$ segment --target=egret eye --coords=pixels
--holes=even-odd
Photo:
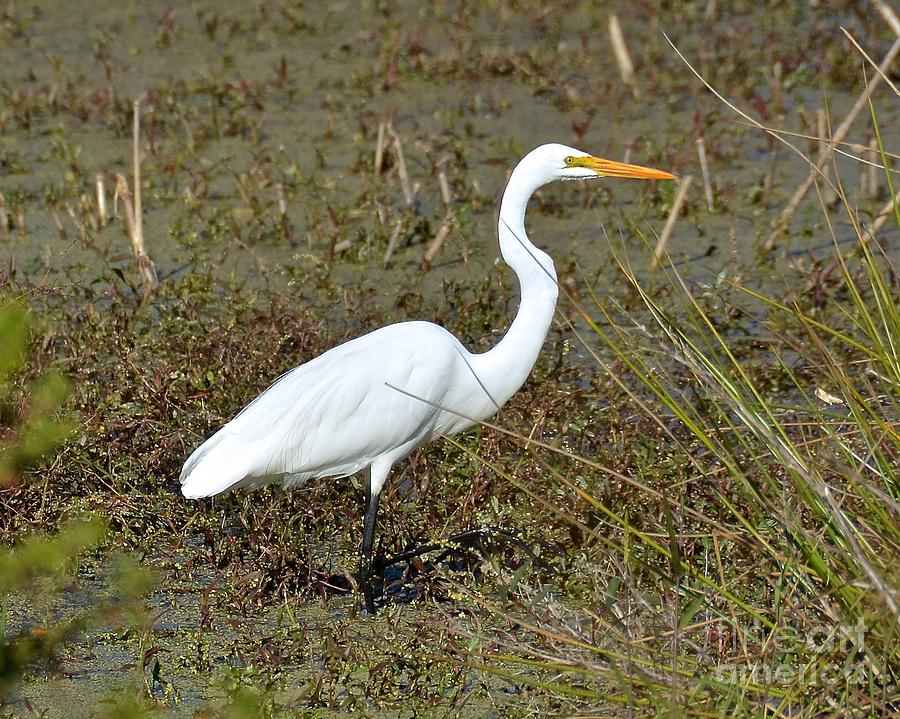
[[[575,159],[573,156],[567,156],[564,158],[564,162],[566,166],[570,166],[574,163]]]

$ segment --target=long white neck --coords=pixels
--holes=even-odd
[[[483,385],[499,409],[524,382],[538,357],[554,314],[558,292],[555,269],[551,258],[530,242],[525,231],[525,214],[528,200],[542,182],[532,179],[521,163],[512,173],[501,203],[499,226],[499,240],[502,257],[517,275],[521,296],[518,311],[507,333],[493,349],[472,358],[474,367]]]

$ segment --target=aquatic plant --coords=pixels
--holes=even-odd
[[[480,667],[510,682],[554,693],[575,712],[615,711],[616,705],[646,714],[821,716],[839,708],[849,716],[884,716],[896,709],[900,588],[900,420],[900,312],[896,266],[871,227],[854,207],[837,165],[830,166],[832,181],[854,243],[839,237],[825,201],[820,204],[831,257],[822,257],[805,290],[788,290],[784,299],[754,287],[752,279],[722,273],[713,285],[690,283],[671,260],[663,264],[663,278],[650,279],[634,268],[626,248],[609,243],[635,303],[590,292],[586,300],[568,296],[581,322],[566,322],[596,366],[628,398],[627,407],[641,417],[622,439],[625,455],[644,458],[623,471],[598,458],[544,447],[535,449],[545,467],[571,495],[571,503],[546,505],[584,537],[580,602],[508,576],[511,605],[480,598],[484,606],[524,628],[466,656],[480,658]],[[874,110],[870,116],[880,152],[869,160],[881,164],[891,200],[883,211],[900,226],[900,211],[891,168],[894,155],[884,149]],[[584,483],[591,474],[603,476],[620,490],[629,485],[647,500],[639,515],[606,483]]]

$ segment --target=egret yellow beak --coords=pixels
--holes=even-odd
[[[594,157],[578,157],[573,159],[572,166],[580,166],[595,171],[600,177],[626,178],[648,180],[673,180],[678,178],[674,175],[665,171]]]

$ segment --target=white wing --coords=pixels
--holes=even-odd
[[[434,405],[447,406],[467,416],[488,416],[495,408],[470,370],[468,351],[442,327],[424,322],[409,322],[387,326],[339,346],[288,372],[202,445],[187,459],[181,474],[182,492],[189,498],[208,496],[233,488],[259,486],[277,481],[289,486],[313,477],[348,476],[381,459],[392,463],[409,454],[418,445],[434,436],[456,432],[472,423],[455,414],[438,410]]]

